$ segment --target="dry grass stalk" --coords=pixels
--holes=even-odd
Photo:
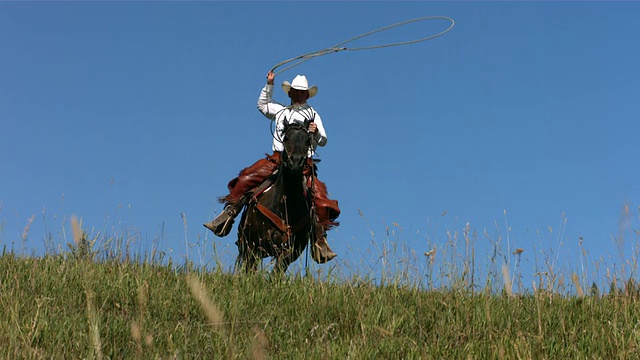
[[[137,353],[139,357],[142,355],[141,334],[141,329],[137,322],[133,321],[131,324],[131,335],[134,340],[136,344]]]
[[[24,242],[26,242],[30,228],[33,222],[34,222],[35,217],[36,216],[32,215],[29,220],[23,231],[22,236],[23,243]]]
[[[579,297],[584,297],[584,293],[579,281],[578,275],[574,272],[572,275],[572,281],[574,285],[576,288],[577,293]]]
[[[267,350],[269,343],[264,331],[257,326],[254,326],[252,330],[254,332],[255,336],[251,351],[252,358],[256,360],[263,360],[268,358],[267,354]]]
[[[187,283],[190,289],[193,296],[197,299],[205,313],[211,324],[218,326],[222,325],[224,320],[223,313],[208,296],[205,289],[199,281],[195,275],[188,274],[187,277]]]
[[[93,346],[93,355],[98,359],[103,359],[101,340],[99,330],[99,321],[98,316],[95,309],[95,295],[89,290],[86,291],[87,307],[87,311],[89,326],[90,336],[91,342]]]
[[[512,282],[510,276],[509,269],[507,265],[508,264],[503,264],[502,269],[503,278],[506,292],[511,297],[513,292],[512,287]]]
[[[74,242],[78,247],[81,244],[82,240],[82,235],[83,237],[81,226],[76,216],[72,216],[70,220],[71,221],[72,231]]]

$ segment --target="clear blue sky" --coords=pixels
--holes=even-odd
[[[330,140],[320,151],[320,176],[342,208],[341,225],[328,239],[340,257],[334,263],[374,259],[388,226],[395,231],[390,240],[421,255],[435,245],[442,249],[447,244],[447,231],[461,231],[467,222],[478,234],[476,257],[484,262],[491,254],[484,230],[492,237],[509,237],[510,248],[523,248],[522,266],[530,268],[563,243],[558,261],[573,268],[580,265],[580,236],[592,262],[603,256],[620,265],[622,261],[614,238],[624,238],[624,259],[631,259],[640,202],[639,132],[640,54],[639,2],[311,2],[101,2],[37,3],[1,2],[0,13],[0,245],[41,251],[48,232],[59,243],[71,215],[82,216],[85,230],[136,237],[138,250],[149,249],[156,237],[160,248],[178,259],[186,256],[185,240],[234,254],[235,232],[220,240],[201,227],[222,209],[215,199],[226,193],[226,182],[271,149],[270,124],[254,107],[267,71],[279,61],[329,46],[377,28],[417,17],[439,15],[452,17],[457,25],[442,37],[415,45],[360,52],[343,52],[313,59],[276,77],[278,83],[304,73],[320,91],[310,102],[322,117]],[[447,21],[419,22],[370,37],[349,45],[363,46],[422,38],[447,28]],[[25,245],[21,239],[24,228],[35,214]],[[285,102],[287,97],[276,88],[276,99]]]

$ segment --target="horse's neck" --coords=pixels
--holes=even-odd
[[[292,174],[288,174],[285,170],[281,175],[279,180],[282,181],[283,194],[289,197],[303,196],[304,192],[303,186],[304,180],[302,175]]]
[[[289,206],[297,206],[304,201],[306,201],[305,194],[304,176],[301,174],[294,174],[290,173],[283,167],[281,167],[277,178],[274,183],[272,196],[276,203],[282,203],[283,201]]]
[[[272,185],[268,187],[271,189],[260,196],[262,204],[273,209],[274,210],[284,197],[290,199],[294,199],[298,197],[303,197],[305,192],[303,186],[304,182],[304,178],[302,175],[288,174],[285,169],[281,167]]]

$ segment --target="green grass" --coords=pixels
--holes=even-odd
[[[39,257],[21,255],[5,249],[0,255],[0,358],[99,358],[318,359],[460,359],[578,358],[627,359],[640,358],[640,288],[634,280],[636,255],[613,275],[606,292],[584,286],[588,282],[574,272],[562,274],[545,259],[539,282],[530,290],[513,289],[519,274],[491,258],[484,277],[480,276],[473,249],[476,239],[469,229],[448,234],[448,244],[426,254],[426,269],[415,269],[407,263],[414,254],[404,253],[392,243],[393,228],[379,241],[381,256],[375,266],[381,267],[376,281],[370,274],[341,277],[329,273],[322,276],[312,273],[272,277],[264,273],[247,276],[230,275],[219,266],[197,266],[190,262],[178,265],[152,255],[145,257],[128,254],[129,245],[121,239],[91,240],[72,217],[73,242],[67,250]],[[494,246],[498,248],[502,239],[494,239]],[[433,262],[437,255],[442,263]]]
[[[94,262],[60,255],[40,258],[22,258],[6,252],[0,259],[0,314],[0,357],[5,358],[299,358],[361,359],[382,358],[402,359],[421,358],[637,358],[640,354],[640,305],[637,291],[600,296],[569,297],[540,292],[523,295],[515,295],[453,291],[425,291],[405,286],[377,286],[361,281],[320,281],[310,277],[290,277],[272,279],[265,275],[235,276],[219,272],[202,272],[167,266],[117,261]]]

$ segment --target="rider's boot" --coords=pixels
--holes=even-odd
[[[330,248],[326,238],[326,233],[323,231],[317,234],[315,243],[312,246],[312,256],[313,260],[320,264],[326,263],[331,260],[337,256]]]
[[[230,232],[234,223],[234,219],[239,213],[242,209],[245,204],[244,198],[236,203],[231,203],[225,206],[224,210],[212,221],[208,223],[203,224],[206,228],[210,230],[216,235],[220,237],[227,236]]]

